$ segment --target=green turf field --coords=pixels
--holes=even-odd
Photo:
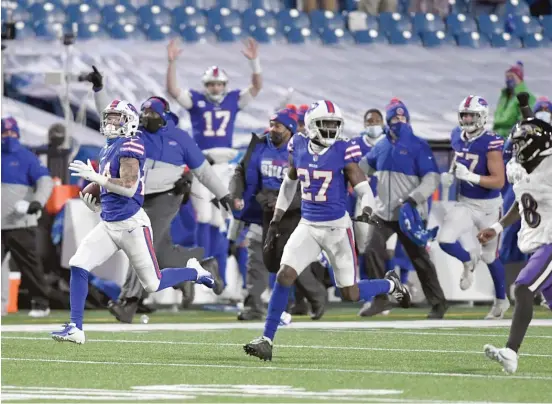
[[[360,321],[351,307],[330,310],[320,323],[296,316],[292,327],[284,328],[277,334],[273,361],[266,363],[245,355],[241,346],[262,333],[262,323],[237,323],[234,314],[197,311],[151,314],[149,323],[121,327],[104,312],[87,312],[86,343],[81,346],[51,341],[47,332],[66,320],[67,313],[55,313],[48,319],[31,320],[21,314],[2,318],[2,401],[33,402],[80,402],[316,402],[552,402],[552,315],[543,309],[537,309],[535,319],[547,319],[548,326],[531,327],[522,350],[518,372],[514,375],[504,375],[499,365],[486,359],[481,351],[485,343],[503,345],[508,334],[507,322],[470,321],[482,317],[488,308],[452,309],[448,321],[422,322],[426,310],[395,310],[390,316]]]

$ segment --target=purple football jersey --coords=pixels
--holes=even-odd
[[[481,135],[471,140],[467,140],[462,137],[462,130],[458,127],[451,132],[451,144],[456,156],[456,163],[465,165],[471,172],[483,176],[491,175],[488,169],[487,153],[493,151],[498,151],[502,153],[504,143],[504,139],[492,132],[486,131]],[[500,190],[485,188],[477,184],[471,184],[464,181],[460,181],[460,195],[468,198],[477,199],[492,199],[497,198],[500,194]]]
[[[315,222],[331,221],[339,219],[347,213],[347,179],[344,173],[345,166],[350,163],[358,163],[362,155],[360,147],[356,140],[338,140],[330,147],[326,148],[319,154],[315,153],[309,146],[310,140],[305,135],[295,134],[288,144],[289,151],[292,153],[294,165],[301,183],[302,197],[301,213],[303,218]]]
[[[122,137],[109,142],[101,149],[99,157],[100,163],[99,172],[109,178],[120,178],[120,158],[133,158],[139,160],[139,183],[134,196],[130,198],[119,194],[108,191],[102,186],[100,194],[102,211],[100,216],[104,221],[111,222],[119,221],[127,219],[137,213],[142,206],[144,201],[144,175],[145,151],[144,144],[141,138],[137,137]]]
[[[190,90],[193,107],[189,110],[192,127],[192,135],[198,146],[203,150],[219,147],[231,148],[232,144],[235,121],[239,108],[240,90],[229,91],[219,105],[209,100],[203,92],[198,92],[194,90]]]

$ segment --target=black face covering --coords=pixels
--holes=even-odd
[[[62,137],[52,137],[49,142],[50,146],[54,148],[57,148],[63,145],[64,141],[64,138]]]
[[[270,138],[272,142],[275,146],[279,146],[282,142],[284,138],[285,133],[271,130],[270,133]]]
[[[165,121],[157,114],[142,114],[140,117],[140,124],[150,133],[154,133],[156,132],[165,125]]]

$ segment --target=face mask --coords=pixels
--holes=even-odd
[[[50,139],[50,144],[53,148],[57,148],[64,144],[64,138],[62,137],[53,137],[51,138]]]
[[[509,89],[513,90],[515,88],[516,84],[515,79],[511,78],[507,78],[509,79],[506,79],[506,87]]]
[[[142,115],[140,118],[140,124],[150,133],[154,133],[156,132],[165,125],[165,124],[164,120],[160,117],[154,117],[146,116]]]
[[[409,124],[401,122],[397,122],[389,125],[390,130],[394,136],[398,138],[401,137],[402,132],[409,126]]]
[[[380,137],[383,132],[383,127],[380,125],[372,125],[366,127],[366,135],[371,138],[374,139]]]
[[[2,151],[12,153],[18,150],[21,146],[18,138],[12,137],[5,137],[7,138],[2,138]]]
[[[539,119],[548,123],[552,123],[552,113],[548,111],[540,111],[536,113],[535,114],[535,118]]]
[[[274,131],[270,131],[270,138],[272,143],[277,146],[281,144],[284,136],[284,133]]]

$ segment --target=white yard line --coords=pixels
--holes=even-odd
[[[402,329],[406,330],[450,328],[480,328],[509,327],[512,320],[498,320],[494,321],[484,320],[402,320],[398,321],[354,321],[332,322],[296,322],[281,329],[347,330],[376,329]],[[265,327],[263,322],[237,322],[239,321],[220,323],[155,323],[155,318],[151,317],[152,322],[145,324],[122,324],[118,323],[90,324],[85,325],[85,331],[163,331],[167,330],[180,331],[196,331],[238,329],[261,330]],[[59,324],[23,324],[19,325],[2,325],[1,332],[38,332],[53,331],[59,329]],[[534,319],[531,323],[531,327],[552,327],[552,320],[542,319]]]
[[[460,332],[449,332],[416,331],[388,330],[370,329],[366,329],[364,330],[324,330],[325,332],[334,333],[360,333],[389,334],[398,335],[396,334],[405,335],[420,335],[443,336],[477,337],[496,337],[507,338],[509,334],[499,334],[477,333],[479,334]],[[525,339],[529,338],[542,339],[552,339],[552,335],[525,335]]]
[[[402,371],[376,369],[347,369],[325,368],[310,368],[306,367],[296,368],[292,367],[260,366],[224,365],[185,363],[162,363],[140,362],[93,361],[68,360],[54,359],[32,358],[11,358],[7,357],[0,359],[4,361],[59,363],[86,365],[140,366],[167,367],[204,368],[255,370],[287,371],[306,372],[333,373],[346,373],[396,375],[417,376],[446,377],[513,380],[511,379],[528,380],[535,380],[552,381],[552,377],[533,375],[488,375],[438,372]]]
[[[305,345],[297,345],[277,344],[277,348],[303,349],[324,350],[362,351],[404,352],[407,353],[413,352],[424,353],[459,354],[473,354],[482,355],[483,351],[449,350],[421,349],[380,348],[376,347],[359,347],[339,346]],[[241,347],[244,345],[239,343],[209,342],[177,341],[149,340],[103,339],[87,339],[87,342],[102,343],[143,344],[166,345],[180,345],[203,346],[234,346]],[[2,339],[11,340],[51,340],[51,338],[43,337],[11,337],[3,336]],[[524,353],[520,356],[552,358],[552,354],[530,354]]]

